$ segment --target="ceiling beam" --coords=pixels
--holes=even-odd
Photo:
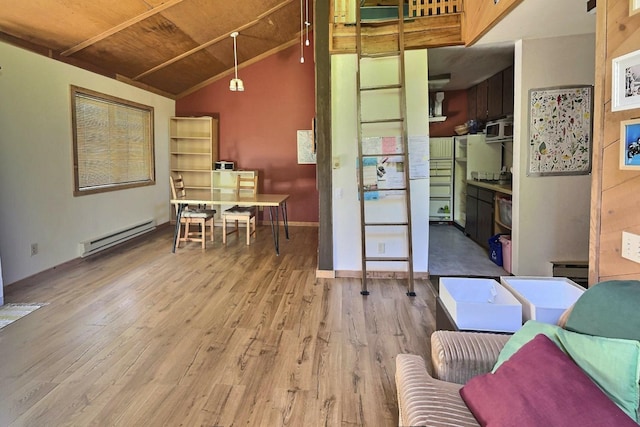
[[[141,21],[179,3],[184,0],[168,0],[168,1],[120,24],[107,30],[102,33],[82,42],[81,43],[62,52],[60,56],[68,56],[81,50],[106,38]]]
[[[233,32],[240,32],[257,24],[264,18],[270,15],[289,4],[293,2],[293,0],[285,0],[257,17],[257,18],[227,33],[215,38],[188,51],[150,69],[134,77],[133,80],[138,80],[156,71],[174,63],[182,59],[206,48],[223,40],[227,40]]]

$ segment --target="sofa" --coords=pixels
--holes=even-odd
[[[558,325],[550,325],[530,320],[518,331],[512,335],[477,332],[437,331],[431,335],[431,368],[420,355],[400,354],[396,356],[396,381],[400,426],[557,425],[638,425],[640,400],[640,280],[602,282],[589,288],[561,318]]]

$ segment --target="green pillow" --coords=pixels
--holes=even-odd
[[[640,317],[637,310],[640,305],[640,281],[634,280],[615,280],[602,282],[591,287],[580,296],[567,319],[565,329],[575,332],[603,337],[640,340]]]
[[[561,347],[574,361],[621,409],[637,422],[639,422],[638,406],[640,398],[640,342],[633,340],[617,339],[586,335],[559,329],[557,333],[557,339],[561,342]]]
[[[499,366],[507,360],[525,344],[539,334],[544,334],[563,350],[624,412],[637,422],[639,422],[638,404],[640,399],[640,342],[633,340],[615,339],[585,335],[564,330],[557,326],[530,320],[512,336],[502,350],[492,371],[495,372]]]
[[[533,320],[529,320],[509,339],[501,351],[492,372],[495,373],[499,366],[507,360],[525,344],[539,334],[544,334],[561,348],[560,343],[557,337],[557,332],[560,328],[558,326]]]

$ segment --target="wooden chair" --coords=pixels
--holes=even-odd
[[[223,234],[223,244],[226,244],[226,235],[232,233],[239,232],[239,221],[246,222],[246,244],[250,245],[251,235],[256,235],[256,206],[237,206],[237,205],[222,212]],[[239,174],[236,178],[236,195],[240,195],[248,197],[255,197],[257,193],[258,183],[258,176],[251,177],[243,176]],[[227,232],[227,221],[235,221],[235,228]]]
[[[201,242],[202,249],[205,249],[206,231],[207,224],[210,228],[210,240],[214,242],[214,220],[215,210],[202,209],[188,206],[183,208],[180,221],[180,231],[184,228],[184,235],[180,232],[178,234],[177,248],[182,241],[186,242],[190,241]],[[187,199],[186,192],[182,175],[177,175],[177,177],[170,176],[171,189],[173,199]],[[198,225],[198,231],[191,231],[191,225]],[[176,203],[176,215],[179,207]]]

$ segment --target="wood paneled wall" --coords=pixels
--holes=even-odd
[[[589,273],[589,281],[591,285],[600,281],[615,279],[640,279],[640,264],[621,258],[622,230],[640,235],[640,172],[619,169],[620,131],[620,121],[640,118],[640,108],[615,112],[611,112],[612,60],[622,55],[640,49],[640,14],[629,15],[629,0],[599,0],[597,4],[596,73],[594,104],[594,144],[593,167]]]
[[[494,0],[465,0],[464,4],[463,37],[465,45],[469,45],[474,43],[500,20],[506,15],[523,0],[501,0],[498,4],[494,4]]]

